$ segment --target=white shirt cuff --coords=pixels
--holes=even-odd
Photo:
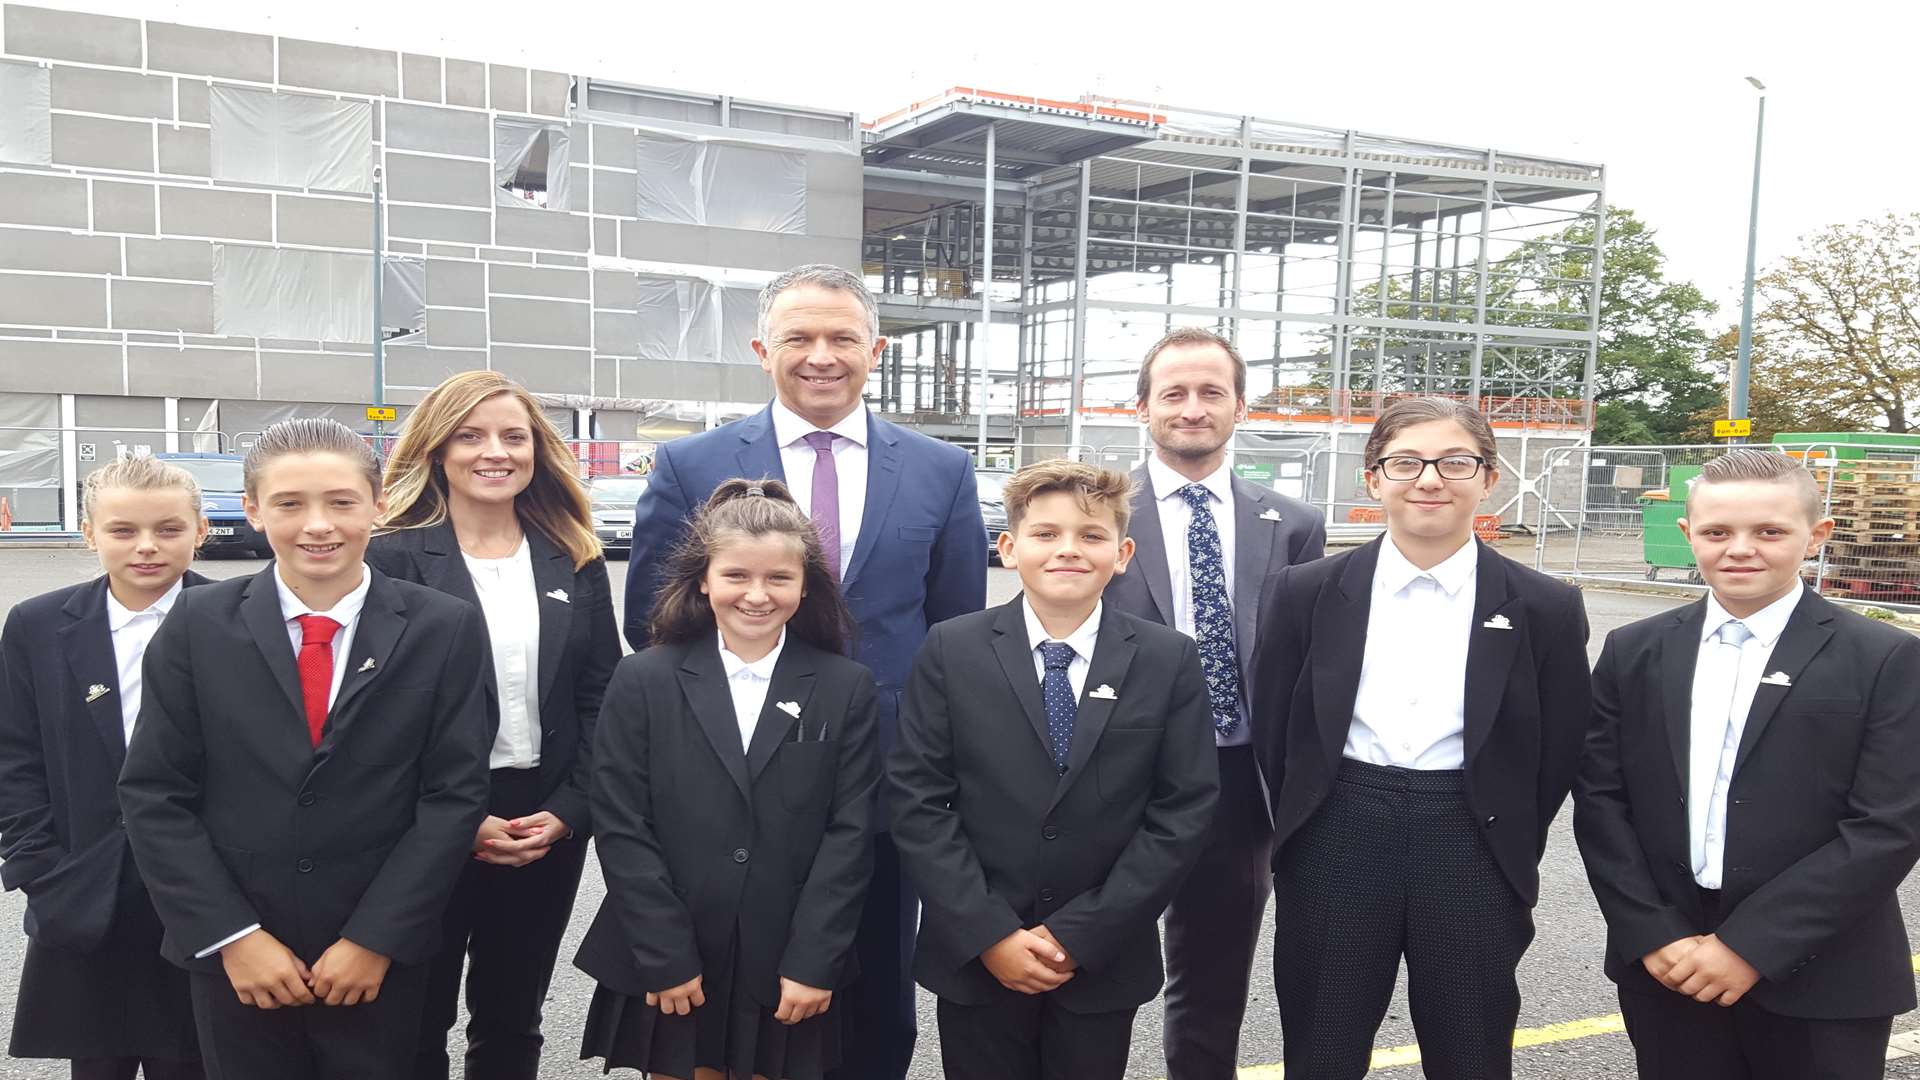
[[[219,951],[228,945],[262,928],[261,924],[255,923],[223,939],[209,947],[195,954],[195,959],[205,958]]]

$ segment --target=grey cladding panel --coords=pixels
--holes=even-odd
[[[426,299],[429,305],[477,308],[484,308],[486,301],[485,274],[486,269],[481,263],[446,260],[430,260],[427,265]]]
[[[411,150],[485,158],[490,158],[492,152],[490,123],[486,114],[459,110],[389,102],[386,106],[387,144],[391,149]]]
[[[595,306],[600,308],[622,310],[633,308],[638,301],[638,293],[634,273],[619,271],[594,271],[594,290]]]
[[[266,194],[193,187],[163,187],[159,194],[162,228],[165,233],[183,236],[201,236],[268,241],[272,239],[271,198]]]
[[[564,251],[585,252],[589,246],[589,226],[587,217],[559,211],[502,209],[496,215],[496,243],[502,246]]]
[[[435,386],[451,375],[470,370],[484,370],[487,366],[487,353],[483,350],[463,350],[432,348],[416,345],[389,345],[386,350],[386,373],[388,386]]]
[[[57,113],[52,116],[53,159],[56,164],[82,166],[149,173],[155,171],[152,122],[127,121]]]
[[[490,350],[491,367],[520,382],[529,390],[538,393],[586,394],[591,392],[591,354],[584,350],[532,348],[495,344]]]
[[[116,71],[56,65],[51,68],[51,105],[56,109],[134,117],[172,119],[174,108],[173,79]]]
[[[44,340],[29,341],[0,339],[0,384],[15,393],[119,394],[123,390],[122,367],[122,347],[118,344]]]
[[[127,349],[128,363],[128,392],[132,395],[228,398],[256,398],[255,353],[251,350],[239,350],[130,345]]]
[[[445,63],[446,104],[483,108],[487,108],[487,66],[480,63],[449,58]]]
[[[274,75],[274,40],[271,36],[226,31],[166,23],[149,23],[147,27],[147,63],[149,68],[258,82],[272,82]]]
[[[93,184],[93,227],[96,231],[152,234],[156,232],[154,185],[95,180]],[[80,199],[84,208],[85,194],[83,186]],[[0,184],[0,196],[4,195],[4,184]],[[0,197],[0,208],[7,201]]]
[[[575,299],[589,299],[592,278],[584,271],[497,265],[491,269],[490,292],[497,294],[510,294]]]
[[[279,78],[282,84],[388,97],[399,97],[397,54],[393,52],[287,38],[281,38]]]
[[[126,67],[140,67],[143,52],[139,20],[63,11],[8,3],[4,8],[4,38],[7,51],[16,54]]]
[[[389,206],[387,211],[390,236],[473,244],[491,243],[492,223],[491,214],[485,211],[444,209],[432,207],[406,206]]]
[[[426,323],[426,340],[429,345],[455,347],[484,347],[488,344],[487,315],[484,311],[454,310],[428,308]]]
[[[210,175],[210,132],[207,128],[183,127],[161,124],[158,128],[159,172],[167,174],[205,177]]]
[[[442,101],[441,78],[441,61],[439,57],[410,54],[402,54],[403,95],[410,100],[436,103]]]
[[[105,328],[107,324],[106,279],[102,278],[9,274],[0,276],[0,323],[28,326],[64,326]]]
[[[210,123],[210,82],[185,78],[178,80],[179,122]]]
[[[490,297],[491,335],[494,341],[524,344],[586,347],[591,344],[590,307],[584,303],[506,298]]]
[[[0,222],[87,229],[87,181],[78,178],[40,173],[0,171]]]
[[[492,205],[492,168],[488,163],[424,157],[390,152],[387,156],[387,196],[394,201],[488,207]]]
[[[572,82],[571,77],[562,73],[535,70],[531,74],[531,112],[549,116],[565,116]]]
[[[125,241],[127,276],[165,278],[207,282],[212,280],[213,243],[200,240],[153,239],[130,237]]]
[[[596,169],[592,171],[592,212],[597,215],[612,215],[634,219],[637,215],[636,183],[634,174]]]
[[[592,129],[592,164],[630,169],[636,168],[636,138],[633,130],[604,124],[593,124]]]
[[[488,65],[488,77],[490,92],[490,107],[497,111],[523,113],[528,112],[527,69],[509,65]]]
[[[102,274],[120,274],[121,264],[118,238],[72,234],[42,230],[0,229],[0,269]]]
[[[373,220],[371,202],[305,197],[282,194],[278,196],[278,242],[286,244],[365,249],[371,251]]]
[[[371,393],[372,365],[370,356],[339,353],[282,353],[263,350],[260,357],[260,395],[262,399],[309,402],[339,400],[343,395],[352,398]]]
[[[117,329],[153,330],[160,331],[172,330],[204,334],[213,333],[213,290],[211,284],[178,284],[117,279],[112,282],[112,326]]]

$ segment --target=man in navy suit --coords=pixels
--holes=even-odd
[[[816,264],[788,270],[760,293],[755,351],[774,384],[775,400],[758,414],[661,446],[649,484],[636,508],[626,596],[625,635],[636,649],[645,648],[647,620],[660,584],[661,558],[684,537],[691,515],[726,478],[783,478],[814,522],[856,623],[854,658],[873,670],[879,694],[879,751],[884,758],[896,739],[900,688],[931,625],[985,607],[985,553],[972,460],[967,452],[871,416],[861,399],[865,380],[885,348],[875,301],[859,277],[835,266]],[[875,868],[856,947],[861,974],[847,1000],[849,1040],[838,1076],[846,1080],[901,1080],[910,1062],[916,1033],[911,965],[918,904],[903,878],[892,840],[881,834],[876,837]]]

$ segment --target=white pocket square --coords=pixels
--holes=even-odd
[[[1279,522],[1282,518],[1278,511],[1273,509],[1268,509],[1258,516],[1260,520]]]
[[[376,666],[376,662],[373,657],[368,657],[356,671],[360,673],[368,672],[374,670]]]
[[[801,710],[800,704],[796,701],[782,701],[776,703],[776,708],[795,718],[799,717]]]
[[[1776,671],[1759,680],[1764,684],[1782,686],[1791,686],[1791,678],[1783,671]]]
[[[89,704],[110,692],[110,688],[103,684],[95,683],[89,687],[85,701]]]
[[[1500,614],[1496,614],[1481,625],[1486,628],[1501,630],[1509,630],[1513,629],[1511,621],[1505,616]]]
[[[1087,692],[1087,697],[1094,699],[1107,700],[1117,700],[1117,694],[1111,686],[1106,684],[1101,685]]]
[[[554,589],[544,595],[566,603],[571,603],[567,593],[564,589]]]

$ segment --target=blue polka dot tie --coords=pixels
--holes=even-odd
[[[1071,646],[1063,642],[1047,641],[1039,645],[1045,670],[1041,688],[1045,705],[1054,761],[1061,774],[1066,771],[1077,712],[1077,701],[1067,672],[1075,653]]]
[[[1195,632],[1216,731],[1223,736],[1232,733],[1239,721],[1240,678],[1237,665],[1232,607],[1227,594],[1220,539],[1210,506],[1208,489],[1195,482],[1178,490],[1192,509],[1187,538]]]

